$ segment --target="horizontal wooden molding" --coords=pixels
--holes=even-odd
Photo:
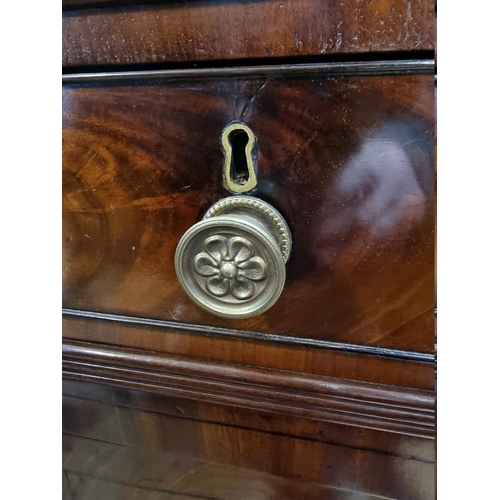
[[[372,346],[357,345],[310,338],[298,337],[243,330],[235,330],[224,328],[178,322],[131,316],[63,308],[62,312],[63,316],[109,321],[126,324],[150,326],[192,333],[198,333],[206,335],[229,336],[235,338],[244,338],[253,340],[326,349],[392,358],[397,359],[431,363],[435,363],[435,355],[428,353],[409,351]]]
[[[180,79],[190,78],[227,77],[235,76],[244,77],[259,77],[263,76],[278,77],[305,75],[329,74],[333,76],[350,76],[426,74],[435,74],[435,59],[410,59],[408,60],[393,60],[311,63],[295,64],[279,64],[251,65],[220,67],[169,69],[159,70],[95,72],[68,73],[61,76],[64,83],[106,82],[105,81],[115,82],[131,80]]]
[[[254,367],[120,347],[66,340],[63,344],[63,376],[71,380],[85,381],[203,401],[305,418],[433,439],[435,432],[435,398],[432,392],[300,373],[267,368]]]

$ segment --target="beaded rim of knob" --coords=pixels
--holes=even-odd
[[[258,211],[276,227],[279,238],[278,244],[285,264],[290,257],[292,241],[291,233],[283,217],[269,204],[259,199],[249,196],[239,195],[234,197],[225,198],[214,204],[205,214],[204,219],[216,217],[224,213],[227,209],[238,208],[250,208]]]

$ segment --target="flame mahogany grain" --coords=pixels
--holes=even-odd
[[[384,498],[422,500],[435,498],[435,372],[434,355],[435,83],[429,54],[435,47],[435,4],[429,0],[243,0],[147,0],[63,0],[63,201],[63,499],[343,500]],[[245,122],[258,137],[257,196],[275,206],[289,222],[294,242],[283,295],[267,313],[243,321],[218,318],[196,307],[183,292],[174,273],[174,252],[179,239],[216,201],[229,195],[222,187],[221,131],[232,119]]]
[[[63,303],[65,307],[131,315],[269,333],[431,353],[434,349],[434,80],[433,76],[333,77],[326,75],[314,77],[270,78],[215,78],[108,85],[67,85],[63,91]],[[258,138],[258,196],[276,206],[291,226],[294,243],[284,293],[267,313],[247,320],[223,320],[201,310],[186,297],[177,281],[173,263],[174,250],[182,234],[201,218],[210,205],[228,194],[222,188],[222,156],[219,139],[224,126],[233,119],[243,120]]]

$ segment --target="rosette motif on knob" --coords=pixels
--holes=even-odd
[[[203,245],[205,252],[198,253],[194,259],[194,269],[197,274],[206,278],[205,286],[209,293],[217,297],[222,297],[230,293],[237,299],[244,300],[252,298],[255,294],[256,288],[254,282],[262,281],[266,279],[267,266],[263,258],[258,255],[254,246],[247,238],[235,236],[230,238],[220,235],[215,235],[205,239]]]

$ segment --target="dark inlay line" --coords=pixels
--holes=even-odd
[[[109,321],[135,325],[142,325],[200,334],[231,337],[236,338],[243,338],[274,343],[289,344],[347,352],[387,357],[396,359],[435,363],[435,355],[431,353],[416,352],[372,346],[368,346],[305,338],[242,330],[233,330],[224,328],[176,322],[147,318],[79,310],[63,308],[62,313],[67,316]]]
[[[136,10],[150,8],[161,7],[167,9],[171,7],[194,7],[205,4],[221,4],[238,2],[238,0],[62,0],[62,9],[63,13],[70,13],[74,10],[78,14],[81,10],[96,11],[105,10],[111,12],[123,9],[132,9]],[[267,0],[254,0],[254,3],[262,2]],[[435,7],[435,16],[437,13],[437,4]]]
[[[210,69],[219,69],[241,67],[275,66],[313,64],[329,64],[342,63],[346,64],[361,63],[378,63],[432,60],[435,65],[435,54],[433,50],[413,50],[404,51],[349,53],[294,55],[263,57],[253,57],[226,59],[189,60],[114,64],[91,64],[64,66],[61,71],[65,74],[81,73],[134,72],[139,72],[151,70]]]
[[[77,11],[91,9],[105,9],[109,10],[113,9],[117,10],[123,8],[139,8],[147,6],[156,6],[159,4],[166,4],[166,7],[179,5],[179,1],[171,0],[167,1],[163,0],[62,0],[62,8],[63,12],[73,10]],[[195,4],[200,2],[192,0],[190,3]]]
[[[213,67],[202,68],[198,67],[167,69],[120,71],[100,71],[81,73],[66,73],[62,75],[62,83],[74,83],[147,79],[147,80],[241,76],[251,77],[270,76],[275,77],[314,74],[330,74],[334,76],[352,76],[426,74],[435,74],[435,61],[431,59],[417,59],[415,60],[399,60],[309,63],[297,64],[277,64]]]

